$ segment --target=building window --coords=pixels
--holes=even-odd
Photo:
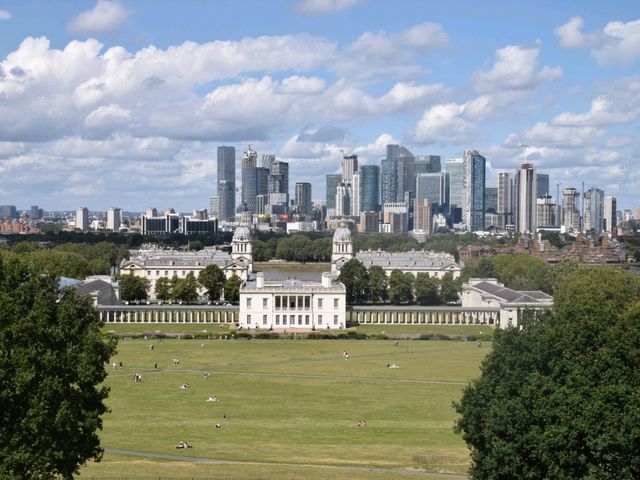
[[[291,309],[295,309],[296,307],[296,297],[294,296],[289,296],[289,308]]]
[[[318,308],[322,308],[323,304],[323,300],[324,299],[320,298],[318,300]]]
[[[150,276],[151,275],[151,271],[146,271],[147,276]]]
[[[310,322],[309,315],[305,315],[305,325],[309,325]]]
[[[339,300],[338,298],[334,298],[334,308],[338,308],[339,304]]]
[[[263,308],[267,308],[268,303],[268,299],[267,298],[263,298]]]
[[[168,276],[168,271],[165,270],[164,272],[164,276]]]
[[[310,296],[305,296],[304,301],[304,307],[305,309],[309,309],[310,308],[310,304],[311,298]]]
[[[322,325],[323,321],[322,319],[322,315],[318,315],[318,325]]]
[[[298,315],[298,325],[302,325],[303,323],[302,315]]]
[[[159,276],[160,275],[160,271],[156,271],[156,276]]]
[[[251,314],[247,315],[247,323],[248,325],[251,324],[251,315],[249,315]]]
[[[246,300],[246,304],[247,308],[251,308],[251,299],[252,301],[251,297],[248,297]]]
[[[338,315],[334,315],[334,325],[337,325],[338,323]]]
[[[263,315],[263,325],[266,325],[267,323],[267,315]]]
[[[297,299],[297,305],[299,309],[302,309],[304,303],[303,296],[298,296]]]
[[[276,325],[279,325],[280,323],[280,316],[278,315],[275,316],[275,321]]]
[[[290,315],[290,325],[295,325],[295,315]]]
[[[276,309],[280,309],[281,307],[281,298],[278,294],[276,297],[275,295],[275,307]]]
[[[285,315],[282,316],[282,321],[283,325],[287,325],[287,316]]]
[[[286,296],[282,296],[282,307],[283,309],[287,309],[288,301],[288,297]]]

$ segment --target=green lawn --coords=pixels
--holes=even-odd
[[[431,472],[464,473],[468,466],[468,453],[463,441],[452,430],[455,417],[451,403],[460,397],[463,386],[479,372],[479,363],[491,346],[477,342],[401,341],[397,347],[390,341],[281,340],[173,340],[121,340],[114,362],[123,362],[123,369],[111,369],[107,384],[112,388],[108,403],[112,411],[105,419],[102,441],[104,448],[224,460],[221,464],[159,460],[107,453],[102,463],[87,465],[81,472],[83,478],[129,477],[166,478],[364,478],[407,478],[407,468],[424,468]],[[194,445],[193,449],[177,450],[174,446],[182,439]],[[143,382],[134,384],[132,374],[142,372]],[[219,397],[219,403],[205,402],[210,395]],[[366,419],[367,427],[357,427],[358,419]],[[180,367],[172,367],[173,358],[180,358]],[[350,360],[343,360],[343,350],[349,351]],[[390,362],[400,366],[396,369],[386,368]],[[178,388],[188,382],[190,389]]]

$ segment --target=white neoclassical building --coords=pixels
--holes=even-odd
[[[460,297],[463,308],[499,308],[499,317],[498,327],[503,328],[519,325],[523,311],[527,309],[539,310],[550,309],[553,305],[553,297],[541,291],[517,291],[504,287],[504,285],[493,278],[472,278],[467,282],[463,284]]]
[[[332,266],[332,272],[338,273],[344,264],[352,258],[359,260],[367,269],[373,266],[379,266],[384,270],[386,275],[390,275],[393,270],[397,270],[415,275],[419,273],[426,273],[432,277],[442,278],[447,273],[451,273],[454,279],[459,277],[462,269],[451,254],[444,252],[427,251],[389,252],[378,250],[361,251],[354,255],[350,229],[340,225],[334,232],[331,262]]]
[[[184,278],[191,272],[197,277],[202,270],[209,265],[215,264],[223,270],[225,277],[229,278],[234,275],[245,281],[249,278],[253,270],[253,262],[251,238],[251,231],[245,226],[239,226],[234,233],[231,245],[231,253],[219,249],[215,247],[208,247],[198,251],[181,251],[173,249],[161,249],[155,246],[131,251],[131,258],[122,262],[120,269],[122,274],[131,274],[145,278],[149,281],[149,299],[155,299],[155,284],[158,279],[164,277],[171,278],[175,277]]]
[[[248,328],[295,330],[340,329],[345,327],[346,317],[346,290],[343,284],[335,280],[334,276],[328,272],[323,273],[321,281],[303,281],[295,279],[289,279],[276,281],[267,280],[258,272],[253,280],[249,280],[240,290],[239,327]]]

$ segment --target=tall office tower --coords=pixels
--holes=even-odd
[[[404,202],[394,202],[392,203],[387,203],[383,205],[383,224],[388,225],[388,232],[393,233],[408,232],[409,216],[409,205]]]
[[[432,207],[437,207],[443,214],[447,201],[449,184],[448,180],[449,178],[448,173],[442,172],[436,173],[422,173],[417,175],[416,182],[416,199],[421,198],[426,198],[430,200]]]
[[[616,198],[612,196],[604,196],[604,231],[608,233],[613,237],[617,236],[617,213],[616,215],[617,203]]]
[[[251,213],[256,213],[256,195],[258,194],[257,175],[257,153],[250,149],[246,151],[245,150],[242,162],[242,201],[245,205],[247,210]]]
[[[520,168],[516,171],[514,186],[515,202],[515,221],[516,231],[520,233],[535,233],[536,229],[536,195],[537,191],[535,170],[532,164],[527,163],[523,163]]]
[[[351,215],[355,217],[359,217],[361,209],[361,192],[362,194],[361,185],[361,178],[359,173],[355,172],[352,176],[351,189]]]
[[[340,184],[342,180],[342,174],[326,174],[326,206],[327,210],[336,210],[336,197],[337,189]]]
[[[43,210],[41,209],[36,205],[30,207],[30,213],[29,217],[32,219],[38,219],[43,217]]]
[[[335,206],[337,216],[347,216],[351,215],[351,186],[347,184],[340,183],[336,190]]]
[[[219,197],[215,196],[209,198],[209,216],[213,218],[221,218],[220,215],[220,206]]]
[[[416,175],[426,173],[437,173],[441,171],[441,157],[437,155],[415,155],[415,171]]]
[[[485,190],[485,171],[486,159],[475,150],[464,150],[463,165],[464,171],[463,180],[462,207],[463,221],[466,223],[468,231],[479,231],[484,230]]]
[[[261,154],[257,160],[256,165],[257,167],[261,168],[265,168],[270,170],[275,161],[275,155],[273,154]]]
[[[512,208],[513,204],[512,187],[512,181],[511,174],[507,172],[500,172],[498,175],[498,206],[497,211],[499,218],[500,227],[504,228],[508,225],[512,225],[513,221]]]
[[[380,211],[379,198],[379,176],[380,168],[376,165],[361,165],[359,169],[361,199],[360,202],[360,210],[365,212],[376,211],[376,212]]]
[[[12,218],[16,219],[19,218],[16,207],[15,205],[2,205],[4,206],[0,206],[0,218]]]
[[[563,197],[562,200],[562,213],[561,226],[567,231],[571,231],[578,232],[580,229],[580,212],[578,208],[578,203],[580,194],[575,188],[569,187],[562,190]]]
[[[551,194],[550,189],[549,178],[549,174],[541,174],[537,173],[536,176],[536,197],[538,198],[546,196]]]
[[[446,171],[449,175],[450,194],[448,203],[450,209],[455,208],[462,208],[464,177],[464,159],[460,157],[458,158],[450,158],[445,161]]]
[[[289,193],[289,163],[279,161],[271,164],[268,182],[268,193]]]
[[[536,199],[536,225],[539,227],[547,227],[556,225],[556,220],[555,216],[556,210],[556,203],[550,195],[545,195]]]
[[[432,231],[432,212],[431,201],[427,198],[418,196],[414,201],[414,230],[420,230],[430,234]]]
[[[116,232],[120,230],[122,218],[121,213],[121,208],[112,207],[107,210],[107,222],[106,229]]]
[[[584,193],[584,231],[587,232],[594,230],[597,234],[603,232],[604,216],[604,191],[592,186],[592,187]]]
[[[295,202],[298,214],[308,216],[312,215],[312,203],[311,199],[312,193],[312,187],[310,183],[304,182],[297,182],[295,185]]]
[[[625,209],[623,212],[623,221],[627,222],[631,220],[633,217],[633,215],[631,209]]]
[[[89,231],[89,224],[88,209],[85,207],[81,207],[76,209],[76,217],[75,228],[84,231]]]
[[[498,187],[485,187],[485,212],[492,213],[497,213],[498,203]]]
[[[235,160],[236,154],[235,147],[231,146],[217,146],[217,187],[218,209],[217,216],[220,220],[229,221],[234,220],[236,207],[235,196],[236,183],[235,166]]]
[[[634,211],[633,218],[637,220],[640,220],[640,206],[639,208],[635,208]]]
[[[147,208],[145,211],[144,215],[147,217],[156,217],[158,216],[158,212],[156,208],[152,207],[153,208]]]
[[[358,159],[357,155],[343,155],[342,164],[342,183],[348,184],[352,183],[353,174],[358,171]]]
[[[415,159],[412,153],[404,147],[391,144],[387,146],[387,156],[381,161],[380,182],[380,187],[381,203],[387,203],[402,202],[405,197],[405,192],[411,192],[412,196],[415,196]]]

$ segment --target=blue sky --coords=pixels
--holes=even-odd
[[[489,160],[488,185],[495,185],[498,171],[513,170],[525,160],[551,176],[551,183],[564,186],[594,185],[617,197],[619,209],[640,207],[639,129],[640,107],[640,5],[636,2],[528,2],[325,0],[253,1],[68,1],[0,2],[0,203],[26,208],[35,203],[46,209],[72,209],[82,205],[98,211],[114,205],[129,210],[172,207],[182,211],[206,207],[215,190],[215,149],[219,144],[236,145],[239,157],[247,145],[290,163],[291,181],[311,181],[314,199],[324,196],[324,175],[338,170],[341,150],[358,154],[362,163],[379,163],[387,143],[402,143],[415,154],[439,154],[444,158],[462,155],[464,149],[477,149]]]

